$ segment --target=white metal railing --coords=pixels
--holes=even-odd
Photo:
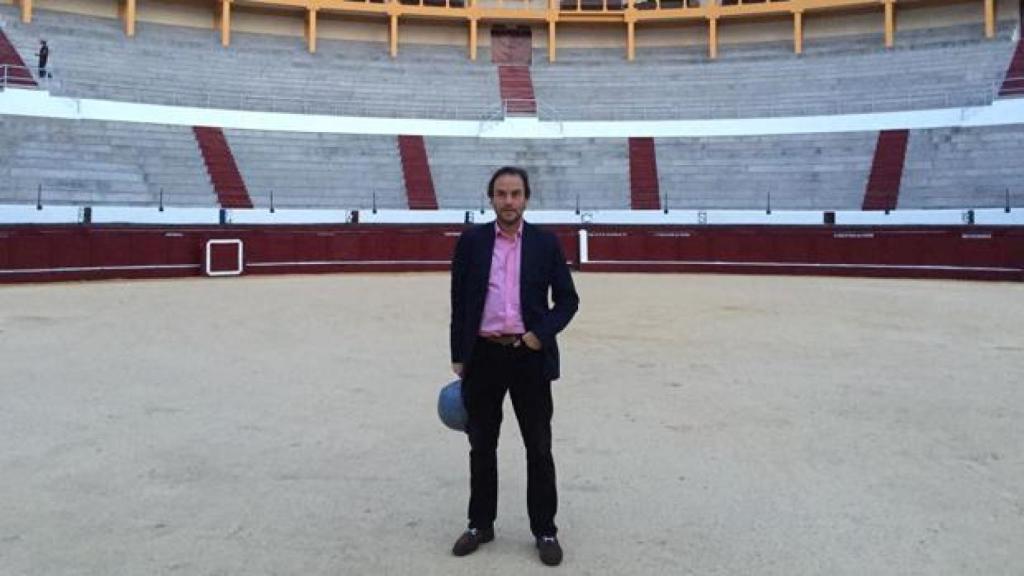
[[[773,199],[778,197],[768,185],[759,201],[752,194],[748,205],[738,209],[709,206],[694,206],[677,192],[661,193],[659,200],[661,207],[653,211],[662,212],[697,213],[710,212],[748,214],[852,212],[895,214],[981,210],[1000,210],[1008,213],[1024,211],[1024,188],[1006,188],[981,195],[974,193],[975,201],[933,210],[919,209],[856,210],[845,207],[813,205],[792,206],[792,198],[788,199],[789,206],[779,209]],[[162,188],[149,199],[140,193],[139,201],[128,204],[77,202],[70,200],[74,192],[66,189],[49,191],[41,183],[21,194],[0,194],[0,206],[26,208],[33,208],[39,211],[50,208],[70,207],[115,207],[164,211],[165,208],[210,208],[212,199],[196,200],[208,196],[208,191],[204,194],[165,193]],[[254,209],[300,209],[312,211],[363,210],[393,209],[386,206],[378,206],[378,193],[387,191],[368,187],[362,199],[349,199],[344,206],[326,206],[321,200],[325,197],[324,193],[311,190],[300,192],[293,190],[284,196],[272,190],[249,190]],[[596,207],[589,203],[585,195],[576,191],[574,205],[538,211],[571,211],[577,214],[617,213],[623,210]],[[483,214],[490,209],[487,197],[481,194],[474,205],[451,206],[448,210],[477,212]],[[573,197],[555,183],[549,193],[558,198]],[[690,192],[698,197],[709,197],[713,195],[709,190]],[[298,198],[317,198],[315,202],[303,204]],[[390,197],[402,197],[404,193],[381,194]],[[634,210],[630,212],[652,212],[649,210]],[[622,197],[630,197],[627,190]]]
[[[17,66],[3,63],[0,67],[0,89],[15,88],[37,88],[38,82],[30,68],[23,66]]]
[[[1006,78],[999,91],[999,95],[1002,97],[1013,97],[1024,96],[1024,75],[1020,76],[1014,75]]]

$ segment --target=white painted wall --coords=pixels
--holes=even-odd
[[[891,129],[917,129],[1024,124],[1024,99],[1000,100],[989,106],[870,114],[710,120],[644,121],[608,121],[546,122],[533,118],[517,118],[493,122],[325,116],[167,106],[52,96],[46,91],[9,89],[0,93],[0,114],[71,119],[100,120],[193,126],[198,125],[240,129],[328,133],[393,135],[412,134],[427,136],[480,137],[514,139],[602,137],[615,138],[636,136],[661,137],[751,136],[808,133],[873,131]]]
[[[699,211],[692,210],[646,211],[611,210],[607,211],[527,211],[526,219],[534,224],[604,225],[823,225],[824,213],[820,211],[773,211],[769,214],[763,210],[721,210]],[[219,208],[167,208],[162,212],[155,207],[132,207],[98,206],[92,208],[92,222],[96,224],[210,225],[219,224]],[[894,210],[888,214],[877,211],[835,211],[835,225],[857,226],[967,225],[967,210]],[[282,225],[345,224],[352,222],[352,212],[344,210],[277,210],[272,213],[267,209],[226,209],[226,223],[240,225]],[[467,222],[482,223],[494,221],[492,210],[441,210],[435,211],[407,210],[358,211],[358,222],[366,224],[463,224]],[[0,224],[75,224],[83,222],[83,209],[75,206],[49,206],[37,211],[34,206],[14,205],[0,205]],[[1024,226],[1024,208],[1007,212],[1002,209],[974,210],[975,225],[991,226]]]

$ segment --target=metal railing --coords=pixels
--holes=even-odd
[[[784,209],[773,206],[770,201],[760,204],[752,199],[747,205],[740,207],[728,207],[694,206],[693,201],[668,193],[661,194],[661,207],[656,210],[666,214],[682,212],[709,213],[720,212],[753,216],[807,212],[838,212],[891,215],[894,223],[900,221],[900,216],[955,211],[969,212],[982,211],[1019,214],[1024,205],[1021,201],[1024,195],[1005,189],[1004,194],[991,193],[986,201],[967,200],[961,204],[952,203],[944,207],[922,208],[891,208],[884,210],[863,210],[853,207],[824,207],[812,204],[801,206],[788,205]],[[3,207],[18,207],[41,212],[49,208],[71,207],[86,208],[148,208],[160,212],[167,210],[191,208],[218,208],[216,200],[202,201],[197,199],[199,194],[178,198],[160,192],[157,198],[144,199],[142,194],[137,201],[104,201],[95,199],[95,192],[87,193],[94,198],[87,200],[74,199],[75,192],[68,190],[48,191],[40,185],[36,189],[23,194],[0,193],[0,215]],[[379,207],[376,192],[357,200],[350,198],[336,205],[322,202],[309,202],[309,197],[332,198],[337,197],[311,192],[305,195],[251,194],[255,210],[267,210],[272,213],[291,210],[333,211],[342,210],[363,210],[374,213],[381,209],[402,210],[398,208]],[[607,212],[631,212],[628,208],[613,208],[590,205],[587,199],[577,194],[574,206],[565,205],[533,210],[538,211],[574,211],[577,215]],[[477,207],[466,202],[458,206],[447,206],[443,210],[485,213],[491,209],[483,197]],[[965,224],[975,223],[964,219]],[[0,224],[4,223],[1,215]]]
[[[1007,77],[1000,87],[999,94],[1000,97],[1020,97],[1024,96],[1024,75],[1020,76],[1015,75]]]
[[[21,88],[30,89],[37,88],[42,81],[36,78],[33,74],[32,69],[24,66],[17,66],[3,63],[0,67],[0,89],[15,88]]]

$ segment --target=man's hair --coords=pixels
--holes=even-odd
[[[499,177],[509,175],[518,176],[523,181],[525,198],[530,199],[531,192],[528,175],[525,169],[513,166],[505,166],[498,169],[492,176],[487,188],[487,194],[488,198],[493,198],[495,184]]]

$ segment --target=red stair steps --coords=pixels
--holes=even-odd
[[[491,50],[492,62],[498,66],[500,95],[504,113],[511,115],[536,115],[537,108],[533,84],[529,66],[532,61],[532,30],[525,26],[512,27],[499,24],[491,29]]]
[[[1018,42],[1018,44],[1005,77],[999,93],[999,97],[1024,97],[1024,42]]]
[[[5,34],[0,29],[0,84],[7,86],[18,87],[37,87],[37,83],[15,47],[11,44]]]
[[[535,115],[537,108],[530,70],[529,66],[509,65],[498,66],[501,97],[506,113],[516,115]]]
[[[872,166],[862,206],[862,210],[892,210],[896,208],[900,190],[909,136],[909,130],[886,130],[880,132]]]
[[[398,135],[398,143],[407,195],[408,207],[413,210],[434,210],[438,209],[437,201],[424,140],[422,136]]]
[[[641,137],[630,137],[629,142],[631,200],[631,208],[635,210],[654,210],[661,209],[660,191],[659,186],[655,143],[653,138]]]
[[[193,130],[204,159],[207,170],[217,194],[220,205],[225,208],[252,208],[252,202],[229,145],[222,130],[216,127],[204,127],[194,126]]]

